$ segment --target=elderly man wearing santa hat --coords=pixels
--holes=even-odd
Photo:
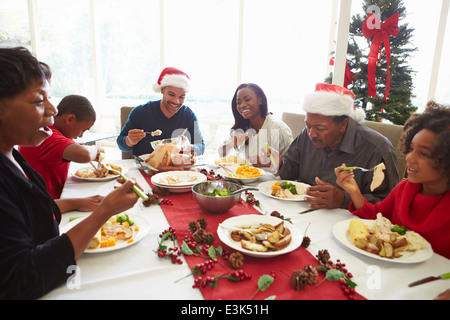
[[[189,138],[188,144],[190,144],[189,148],[193,148],[196,154],[203,154],[205,147],[204,141],[198,125],[198,121],[194,112],[188,107],[183,104],[187,93],[190,88],[191,81],[188,75],[179,69],[170,67],[164,69],[161,73],[157,81],[153,86],[154,91],[163,95],[161,100],[148,102],[133,109],[120,134],[117,139],[117,143],[120,149],[125,152],[132,151],[132,154],[137,156],[151,153],[153,149],[150,142],[174,137],[180,134],[187,128],[187,132],[183,134]]]
[[[336,183],[335,169],[344,163],[348,166],[357,166],[365,168],[371,168],[381,163],[385,165],[385,179],[379,187],[372,191],[370,187],[373,176],[373,172],[354,171],[355,178],[365,198],[370,202],[377,202],[385,198],[399,181],[396,155],[393,147],[387,138],[372,129],[360,124],[365,115],[363,110],[355,108],[353,104],[355,96],[350,90],[336,85],[317,83],[315,93],[306,95],[303,108],[306,113],[305,121],[306,127],[295,139],[284,156],[280,158],[276,150],[270,150],[275,159],[280,177],[284,180],[298,180],[311,186],[304,192],[309,196],[306,200],[311,208],[348,208],[351,198]]]

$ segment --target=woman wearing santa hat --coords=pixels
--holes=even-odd
[[[203,154],[205,147],[204,141],[200,131],[197,118],[194,112],[188,107],[184,105],[186,94],[190,89],[191,81],[188,75],[179,69],[170,67],[164,69],[161,73],[157,81],[153,86],[154,91],[163,95],[161,100],[148,102],[133,109],[120,134],[117,139],[117,143],[120,149],[124,152],[132,151],[132,154],[137,156],[152,153],[153,149],[150,143],[152,141],[170,138],[182,133],[184,129],[188,129],[185,134],[189,139],[188,144],[190,144],[196,154]],[[161,135],[153,135],[148,133],[157,131]]]
[[[370,187],[373,176],[372,172],[355,171],[355,179],[362,192],[363,196],[372,204],[385,198],[399,181],[396,155],[393,147],[387,138],[372,129],[360,124],[364,118],[364,110],[354,108],[354,94],[349,90],[336,84],[316,84],[315,92],[305,96],[303,108],[306,113],[305,121],[306,127],[294,140],[286,154],[281,158],[276,150],[270,149],[270,152],[276,161],[275,169],[278,168],[278,173],[283,180],[298,180],[311,186],[305,192],[308,196],[306,200],[311,208],[348,208],[351,200],[350,195],[337,186],[334,169],[344,163],[365,168],[371,168],[383,162],[385,166],[385,179],[379,187],[372,191]]]

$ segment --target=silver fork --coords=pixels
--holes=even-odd
[[[351,167],[347,167],[341,168],[342,171],[355,170],[360,170],[364,172],[369,172],[375,170],[378,166],[378,165],[370,169],[368,169],[356,166]]]
[[[128,181],[128,178],[120,172],[116,170],[111,168],[111,167],[104,164],[103,165],[104,167],[113,172],[117,174],[121,177],[124,182]],[[144,200],[148,200],[148,198],[135,184],[133,187],[134,192],[141,198]],[[100,166],[100,163],[99,164]]]

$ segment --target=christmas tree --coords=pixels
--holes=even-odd
[[[366,120],[377,121],[387,120],[393,123],[402,125],[417,109],[411,102],[413,85],[412,78],[413,69],[408,64],[409,57],[417,48],[412,48],[410,42],[414,29],[410,28],[407,23],[401,23],[406,14],[406,9],[401,0],[380,0],[376,1],[364,0],[363,4],[364,16],[357,14],[353,16],[350,24],[347,57],[348,68],[354,73],[353,82],[348,84],[348,88],[355,93],[355,106],[363,108],[366,113]],[[388,23],[396,18],[398,12],[398,32],[397,36],[389,35],[390,57],[389,69],[390,73],[390,91],[385,101],[385,93],[388,77],[386,46],[385,41],[381,43],[381,54],[376,62],[375,81],[376,97],[371,96],[369,92],[368,69],[369,56],[372,43],[375,37],[366,38],[363,32],[363,23],[366,23],[366,29],[380,29],[384,22]],[[331,83],[331,75],[324,81]],[[374,16],[370,17],[371,12]]]

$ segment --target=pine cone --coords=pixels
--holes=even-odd
[[[143,203],[143,204],[145,207],[149,207],[154,204],[158,203],[159,198],[158,196],[153,194],[147,193],[148,200],[144,200]]]
[[[281,219],[284,219],[284,216],[282,215],[277,211],[273,211],[271,214],[271,216],[277,217]]]
[[[207,233],[202,229],[198,229],[192,236],[193,240],[200,244],[207,244],[211,245],[214,241],[214,237],[212,233]]]
[[[206,230],[207,224],[207,220],[206,222],[205,218],[201,218],[196,221],[199,223],[201,228]]]
[[[244,257],[242,253],[238,252],[234,252],[229,256],[228,261],[231,267],[235,269],[237,269],[241,268],[244,263]]]
[[[309,285],[311,285],[315,283],[317,279],[318,275],[318,271],[310,265],[309,265],[305,267],[304,266],[303,272],[304,272],[306,276],[306,280]]]
[[[305,288],[308,283],[306,274],[305,273],[303,270],[294,270],[291,276],[291,285],[294,289],[299,290],[301,290]]]
[[[328,250],[324,249],[326,250],[319,250],[317,257],[318,261],[324,264],[328,264],[328,263],[330,259],[330,255],[328,251]]]
[[[158,195],[162,197],[167,196],[169,193],[168,189],[156,186],[155,185],[152,189],[153,194]]]
[[[190,221],[188,224],[188,231],[191,233],[195,233],[197,230],[202,229],[200,223],[197,221]]]
[[[306,248],[304,249],[308,248],[311,242],[311,239],[307,236],[305,236],[305,238],[304,236],[301,244],[301,247]]]

